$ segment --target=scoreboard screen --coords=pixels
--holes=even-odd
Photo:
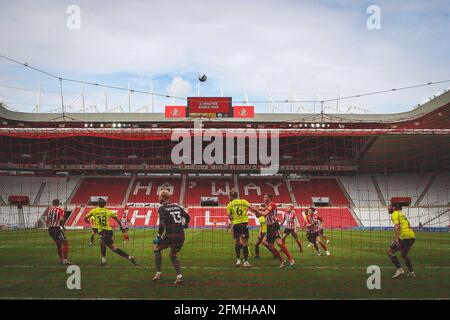
[[[213,117],[232,117],[232,97],[188,97],[187,104],[187,116],[196,117],[194,116]]]

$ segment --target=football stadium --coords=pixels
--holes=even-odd
[[[254,114],[254,118],[204,118],[201,129],[194,129],[195,118],[170,118],[163,114],[67,114],[68,119],[76,116],[77,120],[51,121],[54,115],[21,113],[0,109],[1,127],[0,223],[2,296],[47,297],[196,298],[236,298],[240,296],[256,298],[321,298],[392,297],[396,298],[447,297],[449,290],[449,151],[450,93],[447,92],[411,112],[388,115],[297,115]],[[262,247],[259,260],[254,259],[254,245],[259,233],[259,220],[249,212],[249,247],[253,268],[236,268],[234,264],[234,247],[232,234],[228,229],[227,207],[232,189],[253,205],[263,203],[263,194],[270,193],[277,205],[280,222],[291,203],[298,217],[297,227],[304,225],[304,210],[314,206],[323,219],[330,255],[317,254],[301,230],[298,235],[304,247],[301,253],[292,236],[285,240],[297,264],[280,270],[270,251]],[[250,130],[279,133],[279,174],[261,175],[259,165],[243,164],[193,164],[194,154],[206,152],[208,136],[235,131],[232,139],[245,139],[249,147],[256,138]],[[187,285],[173,291],[174,272],[167,256],[163,263],[166,279],[155,285],[151,280],[154,272],[152,241],[157,231],[159,194],[164,189],[170,191],[172,201],[183,207],[191,217],[183,248],[179,255]],[[128,242],[116,231],[116,244],[137,258],[137,267],[109,252],[108,266],[100,267],[98,242],[89,247],[92,226],[83,219],[97,204],[99,198],[105,199],[109,208],[129,221]],[[402,280],[409,291],[397,287],[390,277],[395,270],[385,253],[394,236],[387,206],[392,202],[403,203],[402,209],[418,239],[413,254],[417,278]],[[79,292],[66,289],[66,267],[59,265],[53,244],[47,233],[46,221],[53,199],[59,199],[64,210],[65,228],[70,250],[70,260],[82,267],[83,287]],[[171,151],[179,141],[172,141],[171,135],[182,128],[184,133],[199,130],[201,150],[192,148],[187,164],[172,164]],[[371,265],[379,265],[382,271],[382,290],[367,290],[367,267]]]
[[[111,85],[60,76],[63,72],[33,63],[26,53],[18,58],[1,54],[2,67],[18,68],[17,77],[48,77],[53,81],[58,111],[46,109],[40,86],[34,110],[22,110],[5,97],[14,89],[2,81],[0,113],[0,299],[296,299],[450,299],[450,91],[444,90],[423,102],[417,101],[400,112],[341,112],[324,106],[362,98],[368,99],[435,86],[438,82],[425,81],[421,84],[380,91],[370,87],[347,96],[303,101],[291,97],[264,101],[207,91],[210,79],[208,73],[193,77],[194,88],[187,97],[171,92],[161,94],[124,85]],[[124,93],[122,104],[129,110],[85,109],[83,87]],[[133,109],[131,98],[139,94],[149,97],[161,97],[160,105],[142,110]],[[314,111],[301,111],[295,104],[314,104]],[[270,107],[276,104],[286,107],[282,113]],[[75,112],[73,99],[84,107]],[[108,103],[106,91],[99,104]],[[448,85],[449,79],[438,83]],[[269,104],[267,110],[260,105]]]

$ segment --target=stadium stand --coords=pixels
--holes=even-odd
[[[172,199],[175,203],[180,201],[181,187],[181,177],[176,178],[172,177],[153,177],[151,178],[137,178],[132,185],[127,201],[126,201],[128,205],[145,204],[159,204],[158,194],[161,189],[165,189],[169,190],[172,194]]]
[[[446,171],[447,172],[442,172],[436,175],[434,179],[426,193],[419,203],[422,206],[449,206],[450,202],[450,172]]]
[[[219,177],[201,178],[188,177],[186,183],[184,203],[186,205],[192,206],[196,206],[200,205],[202,197],[206,198],[211,197],[217,197],[218,203],[223,206],[229,202],[229,194],[230,190],[234,188],[234,184],[233,179],[228,177],[222,178]]]
[[[371,179],[370,175],[359,175],[355,176],[343,176],[339,177],[340,180],[353,202],[356,207],[374,207],[376,208],[382,206],[382,204],[377,194],[377,191]]]
[[[298,205],[305,206],[309,206],[313,205],[312,197],[317,197],[321,198],[328,197],[332,206],[348,206],[349,203],[346,197],[340,188],[339,184],[337,183],[336,179],[332,178],[324,178],[322,179],[312,179],[308,181],[296,181],[294,180],[290,181],[291,186],[296,200]]]
[[[385,207],[354,207],[353,209],[355,213],[358,217],[363,227],[387,227],[391,226],[390,217]]]
[[[262,203],[262,198],[264,193],[269,193],[274,195],[274,201],[278,204],[282,204],[293,203],[289,192],[284,180],[280,178],[256,177],[239,177],[239,191],[240,197],[245,199],[251,203]]]
[[[427,227],[433,227],[444,228],[449,226],[449,208],[435,207],[405,207],[401,210],[407,217],[412,227],[416,228],[420,226]],[[357,214],[364,227],[392,227],[390,217],[385,208],[373,208],[354,208],[355,213]]]
[[[89,202],[91,197],[104,197],[107,201],[109,205],[120,205],[124,202],[125,196],[131,180],[128,178],[112,178],[108,177],[98,178],[91,178],[84,178],[80,186],[73,197],[70,203],[74,205],[87,205]]]
[[[156,226],[155,208],[158,204],[158,189],[167,188],[173,192],[173,201],[177,202],[184,197],[184,206],[196,214],[199,225],[209,226],[211,222],[218,227],[226,218],[225,206],[228,202],[228,192],[235,186],[231,177],[186,177],[186,186],[182,189],[182,177],[147,177],[143,178],[109,177],[98,178],[74,176],[68,177],[0,176],[1,195],[0,214],[0,226],[17,228],[22,227],[33,228],[53,199],[58,198],[64,204],[79,184],[69,204],[74,210],[67,222],[68,226],[85,227],[82,218],[90,207],[85,208],[92,196],[104,196],[108,198],[108,205],[133,220],[133,227]],[[336,178],[313,178],[308,181],[290,181],[297,204],[303,208],[311,205],[312,197],[330,197],[330,206],[318,209],[323,213],[327,226],[333,228],[345,228],[358,225],[357,220],[365,227],[391,227],[390,219],[385,207],[380,200],[373,182],[375,176],[382,195],[386,201],[393,197],[409,196],[412,200],[411,207],[404,207],[412,225],[430,227],[448,227],[449,223],[448,205],[449,193],[449,172],[437,175],[429,174],[419,175],[410,173],[402,174],[394,174],[388,177],[380,175],[367,175],[341,176]],[[292,203],[286,183],[280,178],[256,177],[239,177],[238,183],[241,196],[253,203],[260,203],[265,192],[273,193],[278,204]],[[23,206],[23,220],[19,220],[21,211],[16,206],[8,205],[8,199],[10,195],[30,197],[30,205]],[[199,208],[201,197],[218,197],[219,208]],[[349,202],[336,179],[338,179],[350,198]],[[420,200],[419,207],[413,204]]]
[[[46,210],[46,207],[28,206],[24,206],[20,209],[16,206],[0,206],[0,229],[7,228],[9,229],[14,228],[35,228],[39,219]]]
[[[52,199],[58,199],[65,204],[67,200],[78,183],[81,177],[73,176],[69,177],[53,177],[45,179],[45,186],[40,197],[39,205],[43,205],[47,206],[51,205]]]
[[[440,227],[438,228],[447,227],[450,225],[449,220],[449,208],[433,207],[406,207],[402,210],[408,217],[410,224],[415,227],[423,226],[424,227]]]
[[[375,175],[376,180],[378,183],[381,192],[386,202],[389,202],[391,198],[396,197],[411,197],[411,204],[414,205],[423,192],[432,175],[427,174],[403,173],[401,174],[393,174],[389,176],[379,175]]]
[[[7,176],[0,176],[0,194],[3,200],[3,202],[7,204],[9,196],[27,196],[32,204],[39,200],[37,197],[40,189],[43,185],[45,178],[36,177],[18,176],[9,175]]]

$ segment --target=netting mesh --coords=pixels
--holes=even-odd
[[[359,132],[298,135],[286,134],[280,137],[280,169],[278,175],[260,176],[254,166],[221,169],[204,166],[185,168],[172,164],[171,153],[175,144],[168,136],[146,132],[132,133],[119,129],[113,135],[86,130],[83,135],[76,129],[56,130],[52,133],[4,131],[0,137],[0,263],[1,273],[0,296],[6,297],[203,298],[299,298],[448,297],[450,286],[449,235],[449,140],[447,135],[420,132],[415,134]],[[271,194],[278,207],[277,219],[283,221],[289,206],[293,205],[296,218],[293,226],[281,225],[280,235],[296,265],[279,270],[280,263],[266,246],[268,239],[261,236],[262,224],[252,210],[248,210],[248,243],[250,268],[243,268],[244,251],[240,251],[241,267],[236,267],[235,243],[226,210],[232,190],[257,208],[262,208],[265,194]],[[172,201],[180,205],[190,216],[189,228],[184,229],[185,238],[178,256],[185,281],[183,287],[174,289],[175,274],[168,249],[162,252],[162,279],[156,283],[151,281],[155,271],[153,241],[158,230],[159,192],[168,189]],[[386,207],[394,200],[404,203],[402,211],[417,236],[410,254],[417,278],[402,282],[402,288],[390,278],[396,269],[386,253],[394,238],[393,223]],[[48,213],[54,199],[59,199],[63,208],[69,259],[82,269],[82,291],[68,290],[66,267],[61,266],[55,244],[47,230]],[[124,257],[134,256],[137,266],[107,248],[105,266],[101,267],[100,235],[93,233],[91,223],[84,218],[97,204],[99,197],[106,200],[106,208],[113,211],[124,225],[128,225],[127,238],[121,235],[117,221],[111,220],[115,244]],[[324,233],[313,239],[307,233],[313,233],[304,212],[313,206],[323,225]],[[381,267],[381,290],[369,290],[367,268],[370,264]],[[287,259],[284,249],[275,241],[275,247],[283,259]],[[293,235],[292,230],[296,231],[302,250]],[[192,147],[191,156],[202,151]],[[407,271],[401,255],[397,254],[403,267]]]

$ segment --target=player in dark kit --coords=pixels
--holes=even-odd
[[[161,279],[162,255],[162,250],[170,248],[170,258],[177,274],[174,284],[183,284],[183,278],[180,263],[176,255],[181,249],[184,243],[185,239],[184,229],[187,228],[190,221],[190,216],[178,205],[170,202],[170,192],[167,190],[162,190],[159,195],[161,206],[158,210],[159,220],[159,227],[158,232],[153,242],[154,244],[154,259],[157,272],[152,280],[156,281]]]
[[[64,224],[64,211],[59,207],[60,203],[59,199],[55,199],[52,203],[53,206],[48,209],[47,216],[47,220],[48,232],[51,237],[55,242],[57,247],[57,252],[60,259],[61,264],[70,265],[71,263],[68,259],[68,242],[65,236],[64,231],[65,231]]]

